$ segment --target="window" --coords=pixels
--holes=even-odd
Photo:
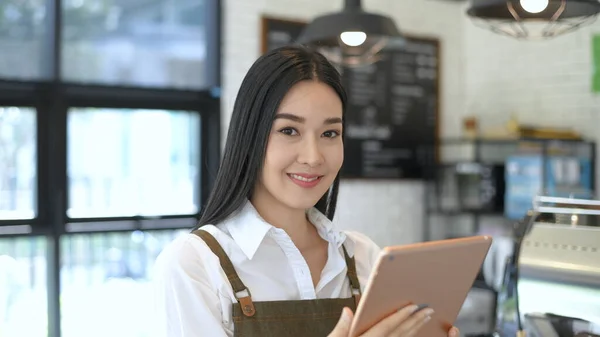
[[[0,107],[0,220],[19,219],[31,219],[35,217],[36,213],[35,201],[37,180],[36,175],[36,114],[34,109],[19,107]]]
[[[181,111],[114,109],[74,108],[68,112],[68,162],[69,204],[67,213],[70,218],[112,217],[125,216],[192,215],[198,213],[199,159],[200,118],[198,113]]]
[[[46,239],[41,237],[22,237],[18,238],[0,238],[0,337],[15,337],[19,336],[38,337],[44,337],[48,336],[47,321],[47,271],[46,254],[47,248]]]
[[[64,20],[62,30],[62,75],[65,80],[74,82],[161,87],[190,88],[198,89],[207,87],[207,80],[206,68],[207,52],[206,0],[62,0],[62,11]]]
[[[151,298],[148,291],[151,266],[163,247],[181,233],[188,233],[198,221],[203,198],[209,191],[220,162],[220,19],[221,0],[22,0],[0,0],[0,337],[69,337],[120,336],[155,337],[148,322]]]
[[[47,56],[51,51],[45,42],[49,40],[49,29],[47,16],[48,10],[46,0],[1,0],[0,5],[0,50],[2,54],[0,58],[0,77],[10,79],[31,80],[45,77],[47,70],[51,65]]]
[[[122,336],[153,337],[152,331],[153,325],[148,323],[153,314],[152,294],[150,281],[152,264],[164,246],[178,236],[190,231],[139,231],[115,233],[83,234],[68,235],[61,239],[61,248],[63,265],[61,269],[61,295],[62,337],[76,337],[87,336],[91,337]]]

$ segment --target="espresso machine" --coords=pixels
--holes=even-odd
[[[507,260],[503,281],[498,293],[495,336],[502,337],[600,337],[600,229],[597,225],[600,214],[600,201],[594,200],[539,196],[534,199],[533,207],[524,219],[516,224],[514,230],[514,250]]]

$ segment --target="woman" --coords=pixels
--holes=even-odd
[[[235,103],[220,169],[196,230],[190,235],[177,239],[162,252],[156,263],[156,283],[159,295],[163,335],[168,337],[225,336],[347,336],[354,309],[380,249],[370,239],[360,233],[339,231],[332,224],[336,206],[339,182],[339,173],[343,160],[342,136],[346,98],[337,70],[320,54],[300,47],[284,47],[267,53],[256,61],[243,80]],[[414,313],[415,308],[407,307],[383,320],[363,336],[412,336],[426,323],[433,310],[427,309]],[[452,328],[450,336],[458,336],[458,331]]]

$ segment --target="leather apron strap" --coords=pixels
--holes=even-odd
[[[355,261],[354,257],[350,257],[344,245],[342,245],[347,267],[347,275],[349,279],[356,305],[357,307],[361,297],[361,289],[357,274]]]
[[[216,239],[208,232],[200,229],[196,230],[192,233],[202,238],[214,254],[218,256],[221,266],[225,273],[232,287],[244,315],[250,317],[256,313],[249,289],[245,286],[239,277],[231,261]],[[245,291],[247,292],[247,296],[238,297],[238,294]]]

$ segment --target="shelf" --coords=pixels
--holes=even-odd
[[[443,138],[439,139],[437,145],[458,145],[471,144],[494,145],[513,145],[521,143],[553,143],[557,144],[561,143],[574,144],[572,143],[588,144],[592,144],[594,142],[583,139],[550,139],[530,138],[508,139],[497,139],[477,138],[473,139],[469,138],[454,138],[451,137],[447,138]]]
[[[430,209],[426,211],[431,215],[450,216],[472,215],[487,216],[504,216],[504,213],[501,211],[477,210],[473,209],[451,210],[438,210]]]
[[[456,169],[462,166],[469,166],[481,168],[483,166],[500,165],[504,165],[504,160],[491,161],[485,160],[476,161],[474,160],[456,160],[452,161],[448,161],[434,164],[432,166],[433,169]]]
[[[528,138],[511,139],[455,138],[440,138],[435,145],[435,160],[428,163],[425,167],[425,224],[422,235],[426,240],[431,237],[433,228],[429,218],[443,219],[449,221],[462,220],[464,216],[474,221],[473,232],[477,231],[484,224],[494,223],[498,220],[510,220],[502,209],[507,206],[506,213],[520,213],[519,204],[514,202],[505,204],[504,200],[507,193],[510,197],[515,194],[515,186],[520,186],[514,177],[524,180],[535,165],[542,168],[539,178],[544,189],[554,186],[556,172],[562,172],[572,167],[567,165],[574,161],[579,163],[581,177],[586,177],[582,183],[595,187],[595,163],[596,147],[594,142],[586,139],[550,139]],[[423,145],[424,153],[429,153],[431,144]],[[501,209],[497,211],[485,209]],[[526,165],[532,160],[532,165]]]

